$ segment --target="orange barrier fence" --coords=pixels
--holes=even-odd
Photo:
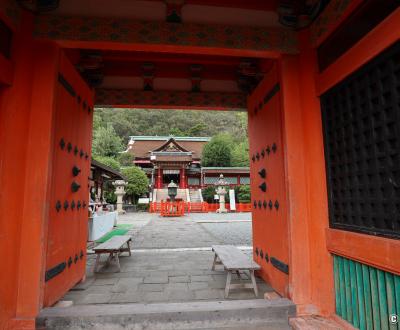
[[[185,204],[185,202],[166,202],[162,201],[160,204],[160,212],[161,216],[168,217],[184,216]]]
[[[207,211],[210,212],[216,212],[217,209],[219,209],[219,203],[215,203],[211,204],[207,203]],[[229,203],[225,203],[225,207],[229,212],[230,210],[230,205]]]
[[[204,202],[196,203],[187,202],[185,206],[188,213],[191,213],[196,212],[201,213],[208,212],[208,203]]]
[[[179,201],[181,202],[174,202],[174,204],[179,204],[182,209],[182,216],[184,212],[191,213],[200,213],[215,212],[219,207],[219,203],[208,203],[206,202],[194,203]],[[166,213],[167,204],[171,205],[171,202],[161,201],[163,202],[151,202],[149,208],[150,213]],[[236,203],[236,210],[231,212],[251,212],[252,208],[250,203]],[[225,202],[225,208],[230,212],[230,204]]]
[[[236,206],[236,212],[251,212],[252,208],[251,205],[253,204],[249,203],[237,203]]]
[[[160,203],[152,202],[150,202],[149,208],[149,212],[151,213],[155,213],[159,211],[160,211],[161,208]]]

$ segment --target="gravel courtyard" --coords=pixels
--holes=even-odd
[[[211,249],[211,245],[218,244],[231,244],[239,247],[246,253],[250,255],[252,251],[251,222],[251,213],[223,214],[192,214],[179,218],[162,218],[158,214],[140,213],[131,213],[119,217],[118,224],[132,224],[133,228],[128,233],[133,236],[132,256],[120,256],[121,272],[116,273],[116,266],[112,264],[102,267],[99,273],[94,274],[92,270],[95,257],[89,250],[87,265],[87,278],[85,282],[78,285],[65,295],[64,300],[71,300],[76,304],[134,303],[173,302],[204,300],[219,300],[224,298],[224,291],[226,279],[226,272],[219,266],[215,272],[211,270],[214,255]],[[250,290],[231,290],[229,299],[254,299],[254,293]],[[258,298],[262,298],[264,293],[272,289],[260,279],[257,279],[259,291]],[[241,278],[234,274],[232,283],[249,280],[247,274],[241,273]],[[102,260],[106,259],[105,255]]]

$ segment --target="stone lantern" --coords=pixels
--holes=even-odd
[[[168,186],[168,195],[170,198],[171,202],[174,202],[177,195],[177,190],[178,186],[175,184],[173,180],[172,180]]]
[[[227,185],[228,187],[228,182],[224,179],[223,174],[221,174],[219,180],[215,183],[216,189],[216,193],[219,197],[219,209],[216,210],[217,213],[227,213],[227,209],[225,207],[225,195],[227,194],[226,187]]]
[[[124,214],[125,212],[123,209],[123,197],[125,194],[125,188],[127,185],[127,183],[123,180],[117,180],[113,182],[113,184],[115,188],[115,194],[117,197],[117,210],[119,214]]]

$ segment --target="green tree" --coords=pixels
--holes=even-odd
[[[122,173],[126,178],[128,182],[126,189],[126,194],[131,197],[135,203],[140,196],[148,192],[149,187],[149,181],[144,171],[138,167],[133,166],[122,169]]]
[[[130,152],[123,152],[119,154],[117,158],[121,166],[132,166],[133,164],[134,156],[135,155]]]
[[[204,131],[206,130],[207,126],[207,125],[202,122],[200,122],[190,128],[187,133],[188,136],[201,136]]]
[[[249,203],[251,200],[251,195],[250,186],[248,185],[242,185],[236,188],[237,195],[237,200],[241,203]]]
[[[236,112],[235,115],[235,124],[232,128],[231,133],[235,138],[236,141],[242,141],[247,139],[248,137],[248,128],[247,113],[245,112]]]
[[[101,127],[105,126],[104,125],[102,113],[103,112],[99,109],[95,111],[93,117],[93,130],[96,131]]]
[[[245,167],[249,166],[249,150],[248,141],[246,137],[246,140],[240,143],[237,143],[233,145],[232,150],[232,158],[231,165],[237,167]]]
[[[117,201],[117,196],[116,196],[114,191],[112,190],[108,190],[104,192],[104,196],[107,203],[111,204],[115,204]]]
[[[169,135],[174,136],[185,136],[185,133],[180,129],[176,127],[174,127],[170,129],[169,134]]]
[[[94,155],[112,157],[116,157],[118,153],[123,149],[122,142],[121,138],[117,135],[112,125],[107,125],[107,127],[100,126],[98,129],[94,131],[93,140],[92,150]]]
[[[202,188],[202,192],[203,200],[208,203],[214,203],[215,188],[213,186],[209,186],[203,189]]]
[[[227,134],[220,134],[213,137],[204,147],[202,155],[202,166],[219,167],[227,167],[231,166],[232,158],[232,148],[233,142],[231,136]]]
[[[97,161],[117,171],[120,171],[120,164],[118,161],[111,157],[94,155],[93,158]]]

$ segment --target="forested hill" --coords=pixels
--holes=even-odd
[[[163,135],[186,136],[214,136],[221,133],[226,133],[232,136],[234,140],[241,142],[247,139],[247,114],[243,112],[215,111],[194,111],[172,110],[124,109],[103,109],[99,108],[94,111],[94,132],[101,127],[106,127],[111,124],[116,133],[122,140],[125,146],[131,135]]]

